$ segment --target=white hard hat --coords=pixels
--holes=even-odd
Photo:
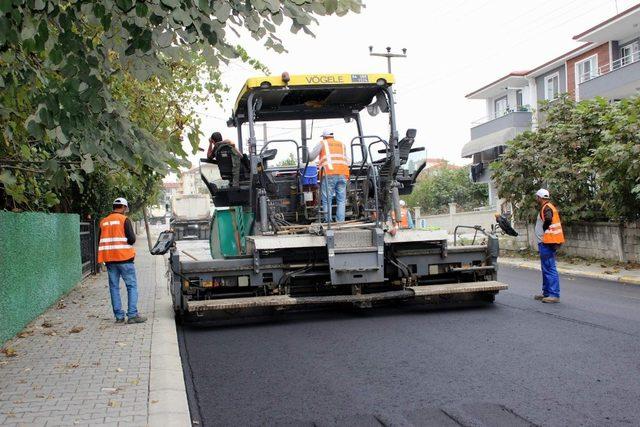
[[[333,132],[334,131],[330,130],[327,129],[322,132],[322,137],[324,137],[333,136]]]
[[[128,203],[126,199],[122,197],[121,197],[114,199],[113,205],[122,205],[128,207]]]
[[[403,200],[400,200],[400,206],[405,206],[406,204],[407,203]]]
[[[541,198],[544,199],[549,199],[550,197],[549,191],[541,188],[535,194],[536,196]]]

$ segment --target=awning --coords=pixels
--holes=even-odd
[[[507,142],[515,138],[516,135],[522,131],[515,127],[509,127],[472,140],[465,144],[462,149],[461,157],[471,157],[473,154],[485,151],[499,146],[506,145]]]

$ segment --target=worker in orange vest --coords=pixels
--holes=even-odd
[[[400,199],[401,215],[400,221],[396,221],[396,217],[394,209],[392,210],[391,215],[394,222],[398,228],[403,229],[414,229],[414,223],[410,212],[406,205],[406,201]]]
[[[313,160],[319,156],[318,166],[320,173],[321,202],[324,213],[324,221],[329,223],[332,219],[332,208],[333,200],[335,197],[337,206],[336,213],[336,221],[341,222],[345,220],[346,197],[346,186],[350,175],[349,164],[345,145],[341,142],[334,139],[333,132],[329,130],[324,130],[322,136],[322,141],[315,146],[309,153],[309,161]]]
[[[539,252],[541,260],[541,265],[543,282],[542,287],[542,294],[533,297],[545,303],[558,303],[560,300],[560,288],[559,277],[556,266],[556,253],[559,246],[565,241],[559,214],[557,208],[549,201],[550,197],[549,191],[545,189],[539,189],[536,193],[536,200],[540,208],[535,227],[535,233],[538,243]]]
[[[108,274],[109,288],[113,311],[117,323],[125,323],[125,313],[122,308],[120,293],[120,277],[124,280],[126,286],[128,299],[127,318],[127,323],[142,323],[146,321],[146,317],[141,316],[137,310],[137,303],[138,295],[136,273],[134,264],[135,252],[133,245],[137,239],[131,222],[125,215],[128,211],[128,203],[125,198],[119,197],[113,203],[113,211],[99,222],[98,262],[106,264]]]

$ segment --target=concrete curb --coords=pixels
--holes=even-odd
[[[640,277],[626,276],[619,276],[593,272],[584,271],[561,267],[556,268],[559,273],[588,278],[635,285],[640,285]],[[507,265],[532,270],[540,271],[541,267],[527,262],[523,262],[520,260],[515,260],[502,257],[503,258],[499,258],[498,264]]]
[[[171,298],[165,276],[166,269],[165,258],[156,256],[156,294],[151,349],[148,413],[148,426],[153,427],[159,426],[180,427],[188,427],[192,425],[187,399],[186,390],[178,344],[177,335]]]

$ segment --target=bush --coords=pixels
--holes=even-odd
[[[541,109],[546,115],[546,119],[537,131],[524,132],[508,143],[505,153],[491,165],[500,197],[514,203],[516,218],[524,220],[534,218],[537,211],[534,194],[539,187],[547,188],[560,209],[564,222],[609,220],[618,221],[638,220],[640,215],[640,96],[611,103],[601,98],[577,102],[565,97],[551,104],[542,104]]]
[[[455,169],[447,166],[442,167],[435,167],[428,171],[425,179],[416,183],[413,192],[404,199],[409,206],[419,206],[422,212],[428,214],[439,214],[448,212],[448,204],[454,202],[467,211],[487,204],[488,188],[486,184],[478,184],[470,181],[468,168]]]

